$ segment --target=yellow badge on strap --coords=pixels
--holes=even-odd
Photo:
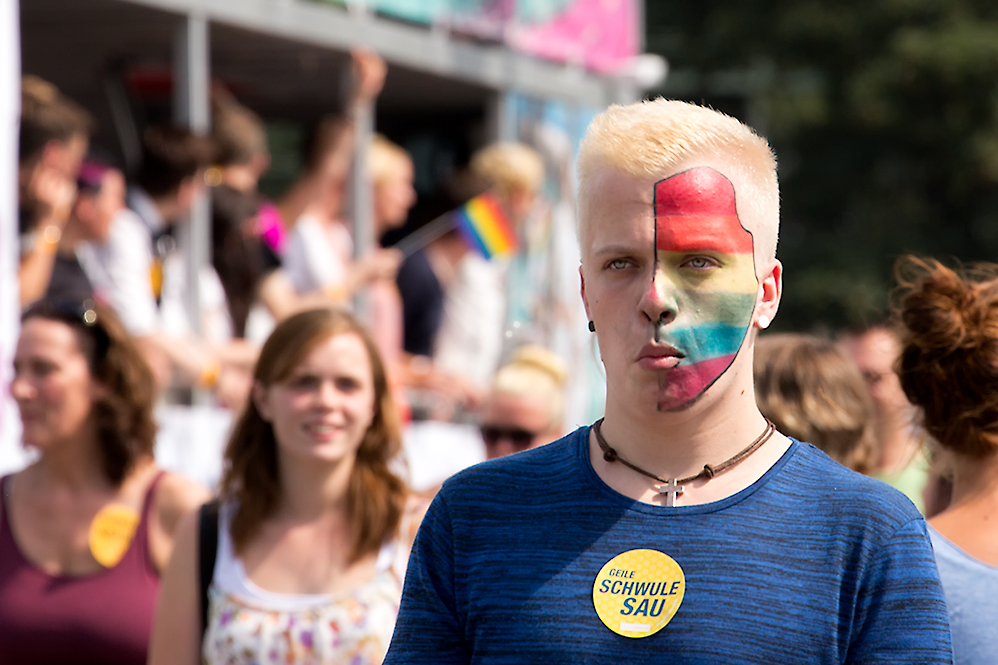
[[[622,553],[606,563],[595,579],[593,590],[593,600],[596,613],[604,624],[613,632],[626,637],[641,638],[655,634],[669,623],[681,605],[685,591],[685,575],[679,564],[669,556],[659,551],[647,549],[637,549]]]
[[[140,515],[133,509],[120,504],[111,504],[100,510],[91,523],[89,533],[89,546],[92,554],[99,564],[107,568],[113,567],[122,559],[132,540],[140,520]]]

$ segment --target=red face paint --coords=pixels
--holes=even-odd
[[[753,253],[753,236],[742,226],[737,216],[734,187],[727,178],[715,170],[701,167],[687,171],[657,183],[655,189],[656,242],[657,250],[678,252],[712,250],[728,253]]]

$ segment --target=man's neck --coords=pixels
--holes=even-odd
[[[725,398],[705,399],[683,411],[665,412],[644,409],[624,400],[615,400],[610,390],[602,432],[607,442],[623,459],[661,478],[681,478],[697,475],[706,464],[716,466],[735,456],[755,441],[766,428],[766,421],[757,408],[752,389],[727,391]],[[677,506],[715,501],[740,491],[757,480],[780,458],[790,445],[789,439],[776,433],[768,442],[740,463],[711,480],[687,484],[686,491],[677,501]],[[664,505],[655,488],[660,484],[617,462],[607,462],[591,433],[590,456],[597,474],[612,488],[625,495],[643,502]]]
[[[743,448],[763,430],[766,422],[753,403],[748,409],[721,399],[711,404],[696,404],[682,411],[665,412],[657,411],[643,412],[637,405],[616,403],[608,398],[602,430],[609,443],[630,461],[658,468],[668,477],[682,477],[695,473],[706,464],[716,464],[733,455]]]

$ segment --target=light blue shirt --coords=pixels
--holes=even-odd
[[[973,558],[930,526],[929,531],[946,600],[951,629],[955,665],[998,665],[998,569]]]

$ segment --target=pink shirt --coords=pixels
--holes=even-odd
[[[6,505],[10,476],[0,479],[0,660],[5,663],[62,664],[141,664],[146,662],[155,604],[160,580],[151,558],[148,543],[148,515],[154,490],[162,475],[162,471],[150,485],[145,498],[140,522],[128,550],[115,567],[82,576],[52,576],[39,569],[26,559],[15,542]]]

